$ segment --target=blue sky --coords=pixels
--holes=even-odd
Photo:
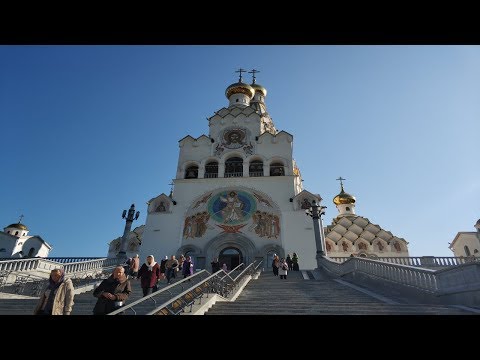
[[[323,197],[327,210],[324,223],[330,224],[337,211],[331,199],[339,192],[338,176],[346,177],[345,190],[357,197],[356,213],[409,241],[410,255],[452,256],[448,245],[459,231],[474,231],[473,226],[480,216],[480,169],[478,165],[480,150],[480,46],[221,46],[0,46],[0,121],[2,128],[2,179],[0,189],[0,227],[16,222],[22,213],[31,235],[39,235],[54,247],[51,256],[104,256],[107,252],[107,243],[123,233],[122,211],[134,203],[141,214],[134,227],[145,223],[147,201],[161,193],[169,193],[171,180],[175,175],[178,157],[178,140],[189,134],[195,137],[208,133],[207,117],[228,104],[224,94],[225,88],[238,79],[234,71],[240,67],[260,70],[256,81],[268,89],[267,106],[277,128],[294,134],[294,156],[301,170],[306,189]]]

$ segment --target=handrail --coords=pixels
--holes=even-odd
[[[156,304],[156,300],[152,298],[157,296],[162,295],[166,292],[168,292],[172,295],[171,289],[175,288],[190,280],[191,283],[192,279],[197,280],[197,277],[201,279],[206,273],[210,275],[210,273],[206,270],[202,270],[194,274],[177,282],[171,284],[157,291],[147,295],[110,313],[107,315],[116,315],[130,309],[136,316],[136,312],[134,306],[142,303],[150,299]]]
[[[176,310],[174,314],[177,315],[184,311],[185,306],[192,306],[195,299],[189,301],[185,301],[184,298],[185,296],[189,295],[196,286],[193,286],[180,294],[170,299],[145,315],[151,315],[162,314],[167,315],[167,311],[171,312],[168,306],[176,305]],[[260,260],[256,268],[255,265],[256,261],[250,264],[233,279],[229,274],[227,274],[219,279],[217,280],[221,281],[227,276],[233,282],[227,285],[227,292],[218,294],[224,297],[228,297],[229,293],[239,284],[241,279],[248,273],[254,273],[250,270],[256,271],[263,260]],[[209,280],[216,280],[222,271],[225,273],[224,269],[220,269],[220,270],[206,278],[202,283],[207,284]],[[245,265],[242,263],[235,268],[230,271],[230,273],[237,270]]]
[[[257,265],[256,261],[247,266],[242,263],[233,269],[228,274],[222,269],[211,275],[207,270],[203,270],[153,293],[139,299],[108,314],[109,315],[117,315],[129,310],[136,316],[138,312],[134,309],[136,305],[143,304],[150,299],[156,307],[145,315],[153,315],[160,312],[163,314],[178,314],[183,311],[185,307],[192,306],[195,300],[199,298],[201,299],[205,293],[208,298],[208,293],[216,293],[221,296],[226,297],[247,273],[257,270],[262,261],[261,259]],[[156,299],[168,294],[170,296],[158,307]],[[172,289],[180,287],[182,291],[174,296]],[[183,286],[188,282],[190,286],[184,290]],[[230,274],[238,272],[234,279]],[[241,272],[241,267],[245,267]],[[171,309],[168,305],[172,305]]]

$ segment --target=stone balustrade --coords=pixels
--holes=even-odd
[[[320,265],[330,272],[338,276],[353,275],[352,279],[359,275],[377,281],[383,281],[403,286],[410,289],[416,289],[433,295],[445,302],[473,306],[480,304],[480,262],[470,258],[444,258],[426,257],[414,258],[415,263],[419,258],[422,262],[426,258],[439,266],[449,266],[436,270],[421,268],[415,266],[399,264],[373,259],[358,257],[350,257],[334,260],[323,256],[320,260]],[[462,262],[455,266],[451,265],[455,261]],[[404,258],[407,260],[412,258]]]
[[[477,260],[475,258],[463,257],[443,257],[425,256],[420,257],[376,257],[371,259],[389,263],[405,265],[409,266],[426,267],[442,267],[455,266]],[[339,263],[343,263],[352,257],[328,257],[331,259]]]

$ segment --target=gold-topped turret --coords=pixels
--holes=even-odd
[[[343,180],[346,180],[341,177],[340,177],[336,180],[340,180],[341,186],[341,191],[338,195],[334,197],[333,201],[335,205],[346,204],[353,204],[356,202],[356,198],[350,194],[349,194],[344,191],[343,184]]]
[[[235,71],[240,73],[239,80],[237,83],[232,84],[228,86],[225,92],[227,99],[229,99],[231,95],[240,93],[249,96],[250,99],[254,97],[255,91],[252,86],[249,85],[245,83],[243,83],[242,78],[242,72],[246,72],[246,70],[240,69],[239,70]]]
[[[261,85],[256,83],[256,78],[255,73],[261,72],[255,69],[252,69],[249,73],[253,74],[252,75],[252,83],[251,85],[255,92],[259,92],[262,93],[262,94],[265,98],[267,94],[267,92],[266,88]]]

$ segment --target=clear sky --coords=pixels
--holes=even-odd
[[[133,227],[144,225],[148,200],[162,193],[169,194],[171,179],[175,177],[179,150],[177,141],[187,135],[197,137],[208,132],[207,117],[228,104],[224,94],[226,87],[238,79],[234,71],[240,67],[260,70],[256,81],[268,90],[266,104],[277,129],[294,135],[294,156],[302,173],[305,189],[321,195],[327,208],[324,224],[330,224],[337,211],[331,199],[341,190],[336,177],[345,177],[345,191],[357,197],[356,213],[409,242],[410,255],[452,256],[448,245],[459,231],[475,231],[473,226],[480,217],[480,46],[213,46],[0,46],[0,102],[1,146],[0,227],[16,222],[22,213],[31,235],[39,235],[53,247],[50,256],[106,256],[109,241],[122,235],[125,223],[121,218],[122,211],[134,203],[141,214]]]

